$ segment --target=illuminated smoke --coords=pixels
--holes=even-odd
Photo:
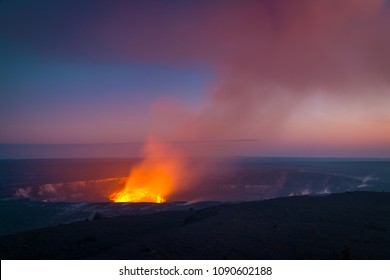
[[[211,5],[199,6],[194,2],[182,11],[191,15],[188,19],[176,14],[170,19],[161,16],[152,19],[148,25],[133,13],[133,21],[142,22],[139,32],[144,35],[135,44],[132,36],[121,38],[109,35],[111,42],[125,54],[144,60],[157,60],[177,65],[194,63],[198,61],[210,63],[216,76],[207,96],[207,102],[200,109],[178,108],[175,122],[157,111],[159,131],[165,137],[187,141],[219,141],[238,138],[263,140],[263,152],[283,131],[283,126],[289,119],[291,114],[297,112],[306,99],[317,95],[340,102],[353,98],[359,110],[368,103],[378,108],[378,101],[388,100],[390,73],[390,39],[383,36],[390,27],[390,22],[384,1],[350,0],[346,1],[330,0],[311,1],[307,0],[295,1],[280,0],[276,1],[211,1]],[[176,176],[185,174],[186,170],[177,162],[170,162],[168,154],[164,154],[165,162],[150,160],[154,155],[149,154],[141,165],[132,171],[127,190],[138,184],[137,174],[149,174],[150,180],[145,188],[140,188],[148,201],[146,191],[159,184],[164,197],[173,192],[179,183]],[[178,149],[185,156],[194,155],[194,145],[187,147],[170,143],[169,152],[174,154]],[[219,154],[214,149],[202,146],[199,150]],[[330,134],[340,128],[328,126],[323,128]],[[173,22],[180,22],[180,28],[171,28]],[[229,147],[220,150],[221,154],[229,153]],[[121,11],[115,11],[120,15],[125,15],[128,9]],[[118,24],[113,18],[112,27]],[[170,111],[169,105],[162,113]],[[310,190],[304,190],[302,194],[308,194]],[[353,135],[361,133],[356,130]],[[109,24],[104,27],[110,30]],[[310,139],[311,135],[303,135]],[[194,12],[189,11],[195,7]]]

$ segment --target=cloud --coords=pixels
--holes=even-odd
[[[99,23],[95,33],[95,39],[117,51],[120,55],[146,61],[152,60],[167,63],[189,65],[199,63],[209,64],[216,74],[215,84],[210,90],[209,99],[203,110],[191,116],[180,133],[194,138],[204,135],[214,138],[218,136],[230,138],[239,133],[249,137],[262,131],[270,131],[287,117],[290,111],[296,109],[301,100],[319,91],[332,98],[360,99],[365,102],[374,98],[381,100],[388,92],[382,88],[388,88],[390,79],[390,38],[385,35],[390,26],[389,12],[382,0],[367,1],[359,0],[338,1],[330,0],[310,1],[306,0],[294,1],[279,0],[275,1],[207,1],[188,1],[178,7],[154,3],[149,6],[132,7],[125,4],[112,8],[109,20]]]

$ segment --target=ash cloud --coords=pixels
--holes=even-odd
[[[194,64],[198,61],[211,64],[218,78],[210,89],[208,101],[202,109],[182,116],[183,122],[172,129],[174,137],[189,139],[230,139],[238,136],[248,138],[272,138],[276,136],[291,113],[300,109],[301,102],[319,92],[327,98],[344,104],[357,103],[362,109],[369,105],[368,111],[380,107],[380,103],[388,104],[390,73],[390,39],[388,31],[390,27],[389,12],[385,5],[386,1],[363,1],[357,0],[341,1],[282,1],[247,1],[243,2],[231,1],[213,1],[209,4],[201,7],[191,1],[182,14],[191,14],[188,18],[174,13],[152,19],[146,29],[141,31],[136,46],[133,40],[122,39],[117,45],[129,50],[129,54],[146,59],[157,59],[168,63],[181,64]],[[159,34],[156,38],[149,34]],[[176,26],[172,22],[181,23]]]

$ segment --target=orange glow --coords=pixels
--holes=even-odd
[[[111,193],[109,199],[115,202],[147,202],[162,203],[167,201],[170,195],[178,185],[181,168],[182,164],[180,158],[175,155],[162,144],[153,140],[149,139],[145,147],[146,157],[140,164],[134,167],[131,171],[124,188],[120,191]]]

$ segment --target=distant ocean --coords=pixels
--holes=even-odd
[[[133,143],[96,144],[0,144],[0,159],[26,159],[59,158],[113,158],[134,157],[139,156],[142,146],[142,142],[135,142]]]

